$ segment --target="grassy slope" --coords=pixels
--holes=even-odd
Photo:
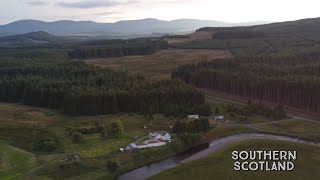
[[[21,178],[24,174],[34,167],[36,166],[36,159],[34,155],[30,153],[20,149],[14,147],[10,145],[4,141],[0,141],[0,179],[17,179]]]
[[[131,73],[139,73],[146,76],[152,79],[170,79],[172,69],[173,69],[181,65],[196,63],[203,60],[214,59],[218,58],[231,57],[231,53],[227,51],[211,50],[194,50],[172,49],[167,50],[163,50],[154,54],[150,55],[140,56],[131,56],[112,58],[87,60],[86,63],[97,65],[103,67],[118,69],[122,70],[126,70]]]
[[[232,145],[227,148],[219,152],[215,153],[204,159],[191,162],[166,171],[149,179],[152,180],[173,180],[177,179],[190,180],[196,179],[207,180],[217,179],[232,180],[248,180],[252,179],[269,180],[269,179],[276,180],[302,180],[309,179],[307,180],[317,179],[320,177],[320,173],[318,169],[320,164],[320,149],[319,147],[303,145],[304,144],[282,142],[267,140],[262,141],[254,140],[240,142]],[[295,161],[295,169],[291,172],[266,172],[268,171],[246,172],[243,171],[239,172],[233,170],[233,164],[234,162],[231,158],[231,150],[288,150],[297,150],[297,161]]]
[[[115,174],[109,173],[105,168],[107,159],[112,159],[118,162],[121,167],[120,171],[126,171],[153,161],[157,161],[175,153],[174,151],[163,148],[158,149],[157,155],[147,159],[134,159],[135,153],[122,153],[118,152],[118,148],[123,147],[129,143],[136,141],[132,138],[137,136],[141,137],[145,136],[149,132],[155,130],[170,130],[169,127],[176,119],[166,117],[162,115],[155,115],[151,127],[144,116],[131,114],[115,115],[108,115],[93,117],[71,117],[63,115],[53,110],[33,107],[17,104],[0,103],[0,138],[15,146],[31,151],[34,143],[44,137],[54,137],[58,139],[59,143],[59,151],[55,152],[59,154],[37,156],[36,160],[39,161],[39,166],[28,173],[27,178],[32,179],[54,178],[56,179],[67,178],[94,179],[98,177],[107,178],[112,178]],[[96,121],[106,125],[113,119],[120,119],[125,127],[126,134],[121,139],[107,138],[103,138],[98,134],[84,136],[85,140],[78,144],[72,142],[70,137],[65,135],[65,128],[70,127],[92,127]],[[250,130],[240,127],[218,127],[211,130],[209,133],[205,134],[203,140],[244,132],[249,132]],[[85,159],[80,162],[62,165],[57,162],[64,157],[64,153],[78,151]],[[143,129],[143,125],[147,125],[149,129]],[[35,132],[44,132],[40,136]],[[18,162],[14,164],[22,167]],[[2,175],[7,178],[10,175]],[[21,171],[13,169],[18,173]],[[26,170],[21,174],[26,174]]]
[[[316,122],[305,121],[301,120],[292,120],[288,121],[284,121],[271,123],[265,124],[259,124],[255,125],[255,127],[267,130],[277,131],[281,132],[292,133],[296,133],[301,135],[302,136],[307,136],[320,138],[320,123]]]
[[[63,115],[53,110],[33,107],[16,104],[0,103],[0,139],[4,139],[16,146],[27,150],[32,151],[32,145],[41,139],[47,137],[57,138],[61,147],[61,150],[68,152],[78,151],[85,157],[101,156],[116,150],[120,147],[122,147],[133,141],[133,137],[146,135],[149,131],[162,129],[165,130],[169,130],[170,125],[173,125],[174,118],[167,118],[161,115],[155,115],[152,126],[148,126],[148,129],[143,129],[144,126],[150,124],[143,115],[130,115],[126,114],[94,116],[88,116],[72,117]],[[65,135],[65,129],[68,127],[78,128],[87,127],[94,127],[95,122],[98,122],[107,126],[109,122],[114,119],[118,119],[122,121],[126,132],[124,136],[120,139],[104,138],[100,137],[100,134],[86,135],[83,142],[79,144],[72,143],[71,138]],[[27,136],[24,134],[30,134]],[[20,137],[26,137],[23,139]]]
[[[43,138],[49,137],[58,139],[59,145],[59,150],[53,155],[42,155],[35,158],[42,163],[31,172],[28,172],[27,178],[32,179],[54,178],[57,179],[86,175],[91,173],[96,177],[96,172],[101,175],[107,177],[114,176],[104,169],[106,165],[106,161],[111,158],[120,163],[123,167],[127,168],[128,161],[133,162],[132,154],[128,153],[122,153],[118,152],[119,147],[124,147],[129,143],[135,141],[134,137],[147,135],[148,132],[155,130],[169,130],[175,119],[165,117],[162,115],[155,115],[151,126],[145,117],[141,115],[129,114],[108,115],[92,117],[71,117],[63,115],[53,110],[33,107],[16,104],[0,103],[0,139],[5,140],[12,145],[31,151],[34,144]],[[67,127],[81,128],[82,127],[93,127],[96,121],[107,126],[112,119],[118,119],[122,121],[126,134],[120,138],[102,138],[99,134],[85,135],[83,142],[77,144],[72,142],[71,137],[66,136],[65,131]],[[82,162],[67,164],[60,166],[57,162],[62,159],[65,153],[78,151],[85,158]],[[24,166],[15,161],[14,165],[23,168]],[[20,171],[19,169],[12,169],[13,173],[20,173]],[[2,174],[2,177],[8,178],[11,174]],[[148,129],[143,129],[144,125],[148,125]],[[132,164],[130,168],[134,168],[137,164]],[[136,161],[141,165],[146,162]],[[24,174],[28,171],[26,170],[21,173]],[[102,172],[98,171],[102,168]]]

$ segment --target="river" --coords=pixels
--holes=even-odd
[[[207,143],[194,147],[183,153],[174,156],[164,160],[141,167],[121,175],[116,180],[143,180],[155,175],[163,171],[177,166],[184,163],[203,158],[212,153],[223,148],[232,143],[243,140],[258,139],[265,139],[285,141],[302,143],[312,145],[320,146],[320,143],[309,142],[295,138],[288,137],[284,136],[273,135],[267,134],[239,134],[225,137],[219,139],[215,139]]]

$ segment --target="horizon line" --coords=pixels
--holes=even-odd
[[[277,22],[275,21],[257,20],[253,21],[249,21],[233,22],[223,21],[217,20],[201,19],[185,18],[181,18],[169,20],[165,20],[156,18],[143,18],[141,19],[126,19],[113,22],[102,22],[91,20],[77,20],[65,19],[49,21],[37,19],[21,19],[9,22],[9,23],[0,24],[0,26],[7,25],[17,22],[22,21],[38,21],[47,23],[51,23],[63,21],[82,22],[92,22],[102,24],[112,24],[125,21],[132,21],[149,20],[155,20],[168,22],[172,21],[183,20],[189,20],[208,21],[214,21],[219,22],[232,24],[251,23],[257,22],[268,23],[272,23]],[[278,22],[285,22],[287,21],[276,21]],[[305,18],[308,19],[313,19],[311,18]],[[299,20],[301,19],[296,19]]]

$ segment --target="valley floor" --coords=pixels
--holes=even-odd
[[[0,158],[3,160],[0,166],[0,173],[1,179],[10,179],[10,177],[18,177],[14,179],[70,179],[74,178],[81,179],[111,179],[118,175],[149,163],[161,160],[180,152],[182,149],[173,150],[172,148],[162,147],[131,153],[123,153],[119,152],[119,148],[125,146],[137,138],[145,136],[148,132],[156,130],[165,130],[170,131],[170,127],[177,119],[160,115],[155,115],[151,126],[149,120],[142,115],[128,114],[109,115],[90,117],[83,116],[79,117],[72,117],[63,115],[56,111],[47,109],[28,106],[18,104],[0,103],[0,130],[1,148]],[[234,134],[245,133],[267,133],[284,135],[288,132],[294,134],[291,136],[304,138],[306,134],[312,133],[315,139],[320,139],[318,133],[320,128],[320,124],[302,120],[291,120],[273,121],[272,120],[257,116],[246,122],[239,123],[234,119],[229,119],[225,122],[211,122],[215,127],[208,132],[201,134],[202,139],[200,143]],[[106,124],[115,119],[121,120],[125,129],[125,135],[119,139],[113,138],[101,137],[100,134],[85,135],[84,140],[80,143],[73,143],[71,137],[66,135],[65,129],[69,127],[81,128],[94,126],[95,122],[99,122],[103,124]],[[54,138],[58,140],[58,148],[53,153],[47,154],[39,154],[33,152],[33,145],[43,138]],[[67,153],[78,151],[83,157],[83,161],[64,164],[59,164],[59,161],[64,158]],[[111,174],[106,168],[106,164],[108,160],[113,160],[119,163],[120,167],[119,171]],[[216,101],[210,104],[214,107],[219,106],[223,107],[225,103]],[[145,126],[149,127],[146,129],[142,128]]]

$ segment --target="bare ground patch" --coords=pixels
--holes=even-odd
[[[192,64],[197,63],[204,60],[209,60],[221,58],[225,58],[232,57],[232,55],[229,51],[223,50],[214,50],[192,49],[167,49],[169,50],[164,50],[151,55],[139,56],[131,56],[111,58],[97,59],[90,59],[85,61],[86,63],[96,65],[101,67],[121,70],[125,70],[131,73],[138,73],[155,80],[170,79],[171,71],[175,68],[182,65],[188,64]]]

